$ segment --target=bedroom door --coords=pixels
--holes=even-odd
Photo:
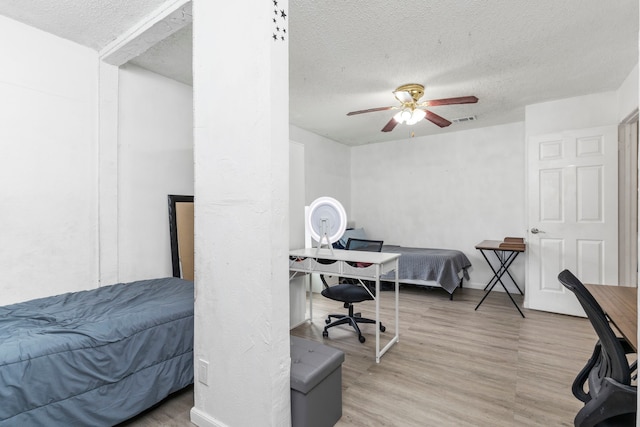
[[[584,316],[584,312],[573,294],[565,289],[557,280],[558,273],[566,268],[570,270],[585,283],[600,284],[618,284],[617,199],[617,130],[615,126],[608,126],[530,137],[528,143],[528,214],[527,277],[525,307],[545,311]]]

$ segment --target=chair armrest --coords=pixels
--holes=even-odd
[[[589,402],[592,398],[589,393],[585,392],[585,385],[588,381],[589,375],[591,371],[597,362],[601,351],[601,345],[599,341],[595,344],[593,353],[585,365],[576,377],[572,385],[572,393],[577,399],[585,403]],[[631,354],[636,353],[624,338],[618,337],[619,340],[626,354]],[[633,379],[637,378],[637,359],[629,367]]]
[[[589,375],[592,369],[595,365],[598,359],[598,357],[601,351],[601,345],[599,341],[595,344],[593,352],[591,356],[585,365],[576,377],[572,385],[572,392],[575,397],[579,400],[585,403],[589,402],[591,400],[591,396],[584,389],[584,385],[588,382]]]

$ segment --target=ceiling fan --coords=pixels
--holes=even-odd
[[[425,107],[459,104],[476,103],[479,99],[474,96],[469,96],[450,98],[438,99],[419,102],[420,98],[424,95],[424,86],[419,84],[412,83],[403,85],[397,88],[393,93],[396,98],[402,105],[396,106],[381,107],[349,112],[347,115],[350,116],[364,113],[397,109],[402,110],[394,115],[386,125],[382,128],[382,132],[389,132],[393,130],[397,124],[404,123],[411,125],[425,118],[440,127],[445,127],[451,125],[450,121],[426,109]]]

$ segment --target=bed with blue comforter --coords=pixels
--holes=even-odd
[[[48,297],[0,307],[0,426],[110,426],[130,418],[159,402],[167,396],[193,382],[193,335],[194,291],[192,282],[176,278],[163,278],[102,287],[97,289]]]

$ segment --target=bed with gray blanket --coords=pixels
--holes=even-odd
[[[0,307],[0,426],[111,426],[132,417],[157,403],[170,394],[193,383],[193,283],[177,278],[164,278],[102,287],[97,289],[48,297]]]
[[[462,278],[469,280],[467,269],[472,265],[464,253],[457,250],[405,247],[393,245],[383,245],[382,252],[393,253],[400,253],[398,269],[399,282],[427,286],[440,286],[452,295],[456,288],[462,285]],[[381,277],[382,280],[394,280],[396,274],[392,272]]]
[[[398,272],[399,282],[416,285],[426,286],[441,287],[447,291],[451,298],[457,286],[462,286],[462,279],[469,280],[467,269],[472,265],[465,254],[459,250],[405,247],[396,245],[383,245],[382,252],[393,253],[400,253]],[[363,228],[348,229],[334,246],[344,248],[349,238],[369,239]],[[395,273],[391,272],[382,276],[381,280],[391,281],[395,280]]]

